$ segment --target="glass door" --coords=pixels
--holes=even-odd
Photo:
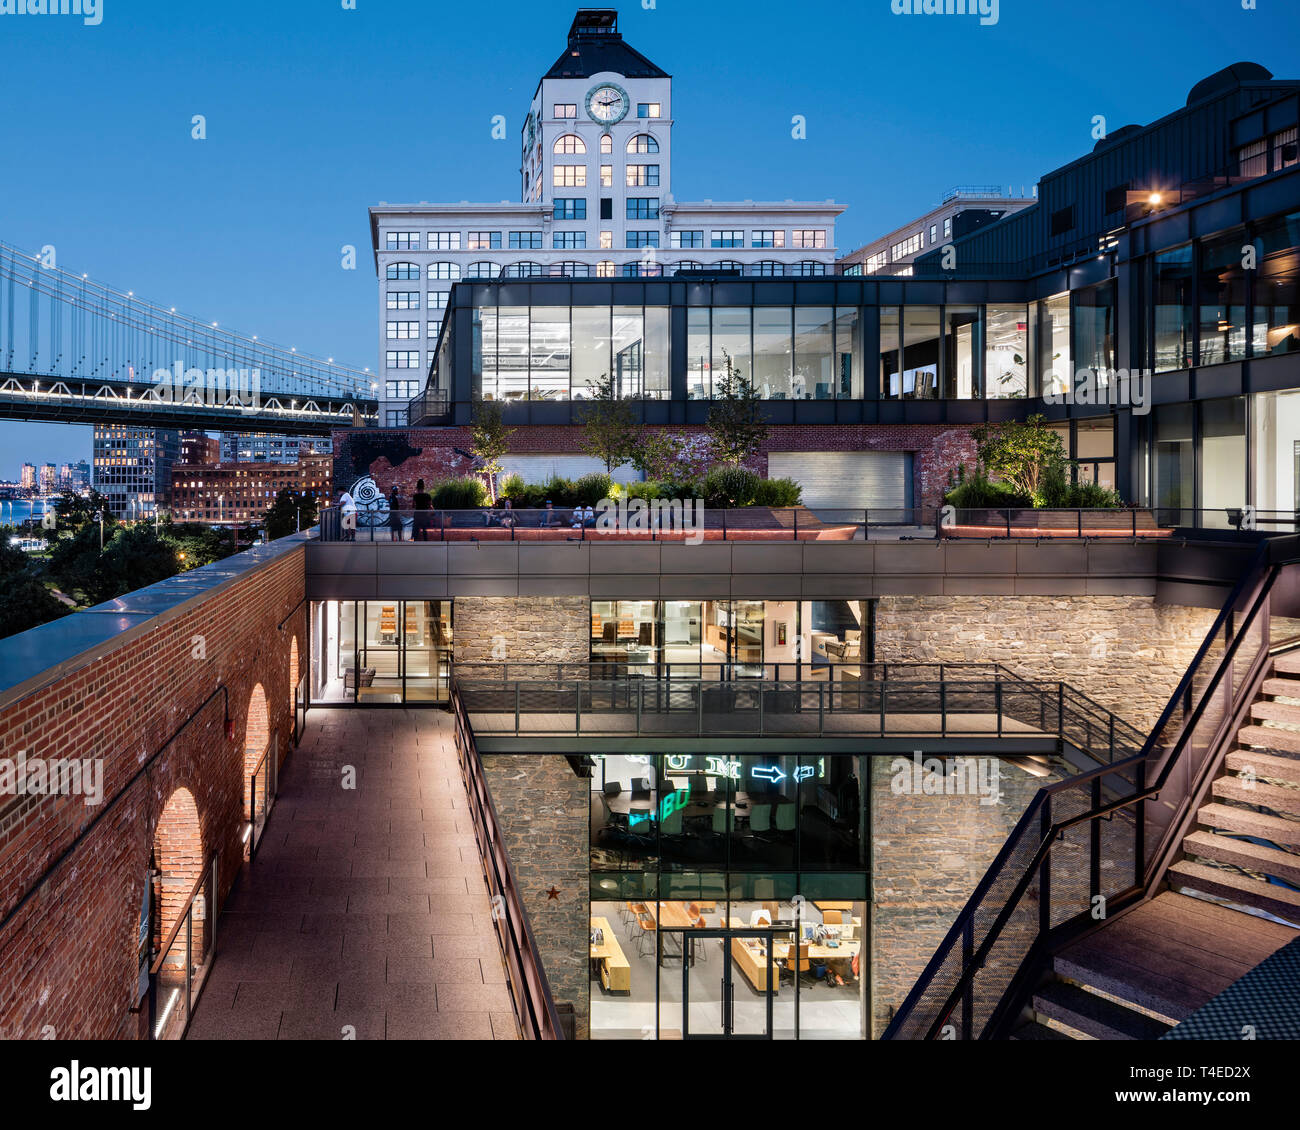
[[[683,1038],[688,1039],[771,1039],[773,1002],[778,989],[778,971],[773,958],[773,936],[771,931],[715,931],[695,930],[682,937],[685,947],[682,974],[682,996]],[[700,961],[701,948],[707,956]],[[721,962],[707,960],[721,956]]]

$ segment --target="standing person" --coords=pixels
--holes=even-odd
[[[340,495],[339,504],[341,519],[342,541],[355,541],[357,520],[357,507],[352,495],[345,488]]]
[[[403,541],[403,520],[401,515],[402,503],[399,487],[394,483],[389,499],[390,513],[389,524],[391,541]]]
[[[432,524],[432,496],[426,492],[424,479],[417,480],[416,489],[412,502],[414,511],[413,538],[417,541],[429,541],[428,532]]]

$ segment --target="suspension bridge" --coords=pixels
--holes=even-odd
[[[0,418],[78,424],[135,424],[143,427],[323,435],[336,428],[377,424],[377,378],[371,374],[259,340],[180,313],[59,268],[49,257],[22,251],[0,242]]]

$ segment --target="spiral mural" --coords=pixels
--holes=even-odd
[[[349,492],[357,505],[357,521],[359,527],[375,527],[387,524],[389,516],[389,501],[379,489],[372,477],[366,476],[356,481]]]

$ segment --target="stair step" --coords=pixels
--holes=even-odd
[[[1237,865],[1300,885],[1300,856],[1257,844],[1207,832],[1198,831],[1184,838],[1183,847],[1185,852],[1224,863]]]
[[[1243,751],[1239,750],[1228,753],[1225,763],[1228,768],[1235,771],[1251,770],[1258,777],[1294,782],[1300,786],[1300,758],[1292,758],[1267,755],[1254,751]]]
[[[1300,724],[1300,706],[1268,701],[1258,701],[1251,704],[1251,717],[1261,719],[1292,724]]]
[[[1042,987],[1033,995],[1033,1008],[1042,1016],[1056,1020],[1072,1028],[1101,1040],[1155,1040],[1169,1030],[1171,1025],[1088,992],[1080,987],[1062,982],[1052,982]]]
[[[1262,689],[1263,693],[1285,697],[1300,698],[1300,678],[1271,678],[1263,680]]]
[[[1025,1025],[1013,1032],[1010,1038],[1014,1040],[1071,1041],[1072,1037],[1058,1030],[1036,1023],[1031,1023]]]
[[[1274,811],[1300,816],[1300,789],[1289,789],[1231,776],[1224,776],[1213,781],[1212,792],[1215,797],[1268,808]]]
[[[1274,658],[1273,665],[1274,671],[1282,673],[1300,675],[1300,650],[1279,655]]]
[[[1300,733],[1270,727],[1254,726],[1244,726],[1238,732],[1238,740],[1241,745],[1300,753]]]
[[[1202,806],[1198,812],[1198,821],[1203,825],[1225,831],[1254,836],[1290,847],[1300,847],[1300,822],[1266,815],[1251,811],[1213,803]]]
[[[1170,885],[1179,885],[1223,898],[1242,906],[1252,907],[1288,921],[1300,923],[1300,892],[1216,868],[1183,860],[1173,865],[1168,872]]]

